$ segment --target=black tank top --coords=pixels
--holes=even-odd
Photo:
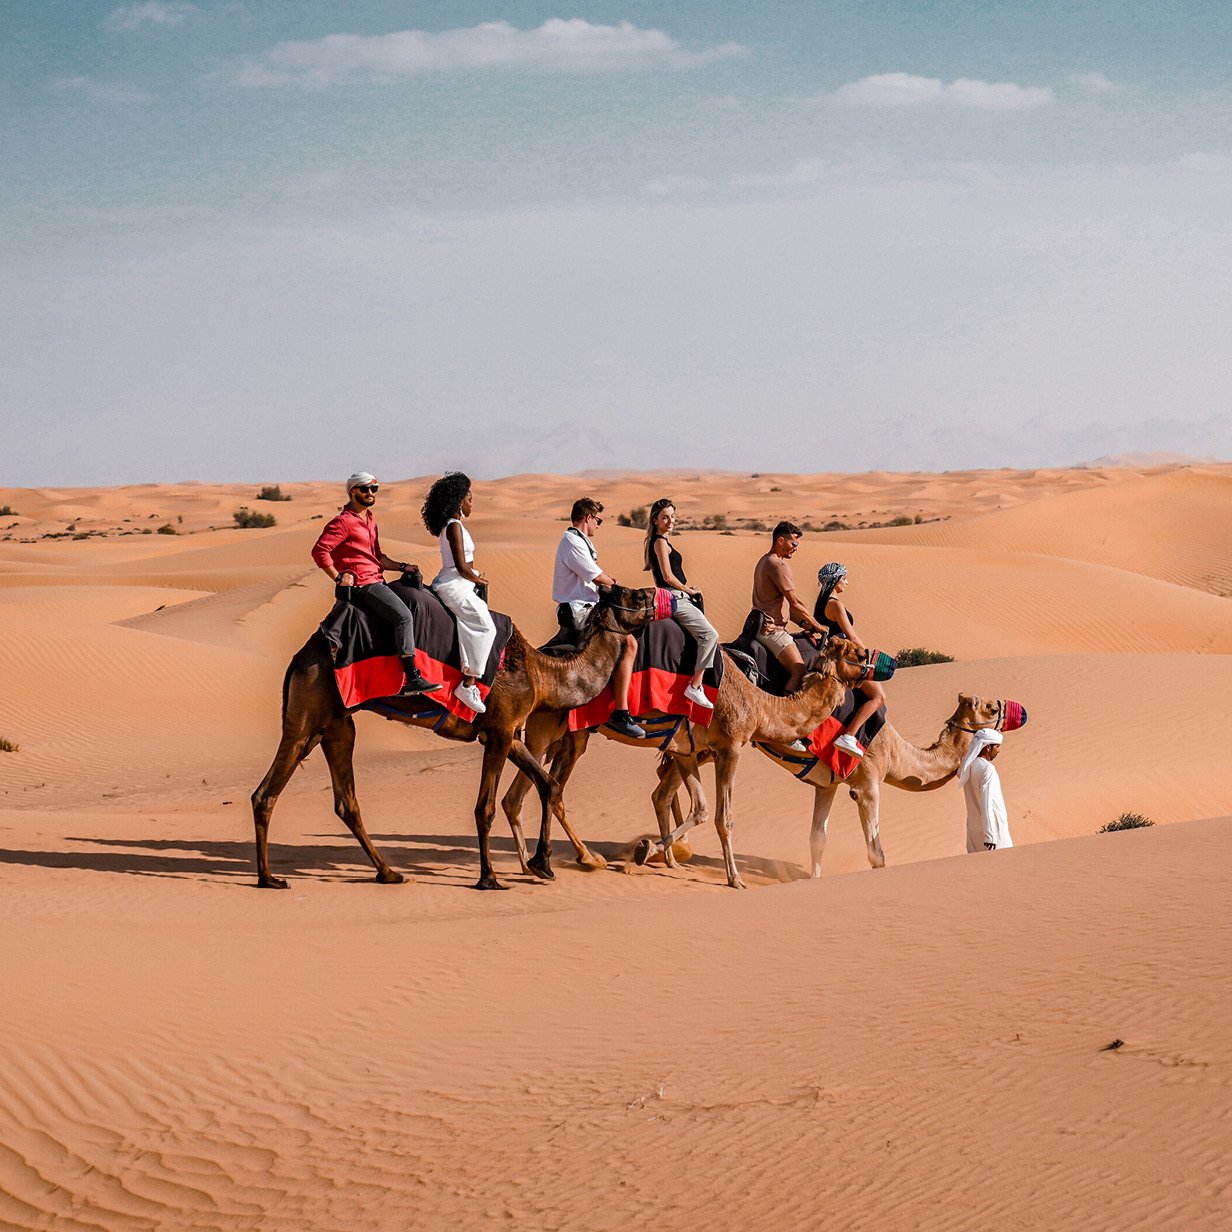
[[[842,631],[837,624],[830,620],[825,611],[826,604],[821,602],[820,598],[815,606],[814,618],[822,628],[827,636],[834,635],[843,636]],[[855,622],[854,616],[849,609],[847,613],[849,622],[853,627]]]
[[[655,547],[657,541],[662,540],[668,544],[669,566],[671,572],[680,583],[687,584],[687,578],[683,570],[681,554],[673,546],[666,536],[656,534],[652,537],[650,559],[653,578],[659,587],[667,588],[668,584],[664,579]]]

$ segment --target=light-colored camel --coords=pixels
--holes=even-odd
[[[540,845],[546,847],[550,830],[549,809],[563,810],[558,789],[517,735],[529,717],[543,708],[555,713],[588,703],[603,689],[627,647],[627,634],[655,618],[655,590],[611,587],[590,614],[576,653],[558,658],[534,649],[515,627],[506,646],[502,663],[486,700],[487,710],[469,723],[451,714],[433,730],[446,739],[481,742],[484,747],[481,783],[475,810],[481,868],[478,890],[503,889],[490,866],[489,840],[500,774],[508,758],[533,779],[542,801]],[[273,807],[293,772],[317,744],[321,745],[330,770],[336,813],[357,839],[377,871],[377,882],[396,883],[404,880],[371,844],[360,815],[353,771],[355,723],[338,692],[328,643],[318,630],[292,659],[284,678],[281,742],[268,772],[252,796],[259,887],[286,888],[286,881],[271,875],[268,857],[268,830]],[[543,871],[523,860],[523,870],[550,877],[550,868]]]
[[[880,790],[883,783],[906,791],[919,792],[935,790],[953,779],[977,729],[1003,727],[1007,712],[1007,702],[960,693],[957,706],[935,743],[924,749],[908,741],[887,721],[847,780],[837,779],[824,763],[818,762],[808,775],[797,780],[814,786],[814,797],[810,835],[811,872],[814,878],[820,877],[831,809],[839,788],[845,786],[858,809],[871,868],[886,866],[879,831]],[[669,758],[660,763],[661,789],[672,792],[674,814],[679,821],[682,810],[674,797],[682,777]],[[781,757],[782,751],[758,741],[758,749],[797,778],[800,767]]]
[[[714,763],[717,801],[715,817],[728,883],[732,888],[744,888],[732,850],[733,809],[732,800],[736,768],[742,747],[755,740],[786,744],[806,736],[831,715],[849,685],[869,674],[865,652],[846,639],[830,638],[817,671],[809,673],[799,691],[781,698],[757,689],[730,659],[726,660],[710,724],[676,732],[664,752],[680,774],[669,790],[661,784],[652,797],[662,839],[656,844],[644,839],[634,858],[640,864],[660,850],[668,866],[675,866],[669,819],[677,785],[683,780],[692,798],[691,825],[704,823],[708,807],[701,785],[697,759],[703,754]],[[567,711],[552,713],[545,708],[528,722],[524,739],[531,755],[551,758],[551,776],[563,791],[575,764],[588,745],[589,731],[567,732]],[[524,869],[528,864],[520,820],[520,806],[532,782],[519,773],[502,800]],[[580,863],[593,866],[600,861],[573,831],[563,807],[552,809],[574,847]],[[542,840],[533,860],[550,869],[550,845]],[[604,734],[627,743],[604,727]]]

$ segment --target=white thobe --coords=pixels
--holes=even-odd
[[[978,757],[972,762],[967,780],[963,787],[967,810],[966,823],[968,852],[982,852],[986,843],[993,843],[997,849],[1013,847],[1013,843],[1009,832],[1007,811],[998,775],[993,764],[983,757]]]

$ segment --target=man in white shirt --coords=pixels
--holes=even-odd
[[[993,764],[1000,751],[1003,737],[1001,733],[993,729],[977,730],[959,768],[959,781],[963,788],[967,811],[967,852],[990,851],[1013,846],[1008,825],[1008,816],[998,774]]]
[[[562,537],[555,556],[552,594],[554,602],[568,606],[575,629],[580,629],[590,611],[599,600],[599,586],[613,586],[617,582],[600,568],[592,539],[602,522],[602,503],[589,498],[580,498],[574,502],[571,512],[571,524]],[[637,738],[645,737],[645,730],[632,721],[629,711],[629,690],[636,653],[636,641],[629,633],[625,653],[613,672],[612,685],[616,706],[608,725],[620,733]]]

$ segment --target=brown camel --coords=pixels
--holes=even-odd
[[[820,670],[810,673],[799,691],[779,698],[756,688],[730,659],[726,663],[709,727],[693,726],[690,732],[677,731],[664,753],[680,774],[669,791],[661,784],[652,797],[662,838],[658,845],[643,839],[634,858],[641,864],[658,850],[670,867],[676,864],[668,821],[676,787],[682,778],[692,798],[690,825],[703,823],[708,808],[701,786],[697,760],[703,752],[715,765],[717,804],[715,816],[729,887],[744,888],[732,853],[732,795],[740,750],[752,740],[767,740],[785,744],[808,734],[833,712],[848,684],[858,681],[868,672],[864,653],[847,639],[831,638],[824,652]],[[588,744],[589,731],[567,732],[567,712],[551,713],[545,706],[526,726],[526,746],[532,755],[551,757],[551,776],[563,791],[574,766]],[[523,773],[514,780],[502,801],[524,868],[528,867],[519,810],[532,781]],[[600,861],[575,834],[562,807],[552,809],[577,852],[579,862],[593,867]],[[550,870],[550,845],[542,837],[533,861]],[[599,729],[614,739],[622,739],[604,727]]]
[[[871,868],[886,866],[879,833],[879,802],[882,782],[912,792],[932,791],[946,784],[956,773],[976,729],[992,727],[1002,730],[1007,714],[1007,702],[960,694],[957,707],[935,742],[925,749],[908,742],[888,721],[873,740],[863,758],[846,780],[836,778],[827,766],[819,762],[802,781],[815,787],[810,840],[813,878],[820,878],[830,812],[839,787],[845,786],[858,808]],[[660,764],[661,790],[671,791],[673,812],[679,822],[682,810],[674,797],[683,777],[669,758],[664,758]],[[781,751],[758,742],[757,748],[796,777],[799,767],[777,755]],[[1025,710],[1017,723],[1025,723]]]
[[[627,646],[626,635],[655,618],[654,590],[613,587],[603,592],[584,627],[577,652],[560,658],[539,653],[514,627],[486,704],[487,710],[469,723],[452,715],[436,730],[445,739],[482,742],[484,748],[481,781],[475,812],[482,870],[476,889],[503,889],[490,866],[489,838],[500,775],[508,758],[534,781],[542,803],[541,846],[547,848],[550,808],[563,813],[559,790],[516,734],[531,715],[541,710],[561,712],[590,702],[605,686]],[[336,813],[352,832],[377,871],[376,881],[388,884],[404,881],[373,846],[361,819],[353,776],[354,720],[338,693],[328,643],[318,630],[293,657],[283,681],[282,739],[268,773],[252,795],[259,887],[286,888],[286,881],[271,875],[268,858],[268,831],[271,814],[280,794],[296,768],[319,742],[330,770]],[[523,870],[550,878],[551,870],[523,860]]]

